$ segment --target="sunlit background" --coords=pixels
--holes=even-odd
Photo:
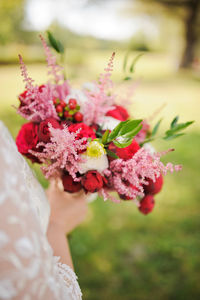
[[[24,87],[18,64],[18,53],[22,54],[28,68],[29,73],[37,83],[42,83],[47,79],[45,59],[38,35],[49,30],[65,45],[65,70],[72,85],[78,87],[85,81],[94,80],[106,65],[112,52],[116,52],[113,76],[117,91],[122,92],[133,85],[135,88],[129,109],[134,117],[150,118],[154,112],[163,106],[158,116],[151,120],[152,127],[159,118],[163,117],[164,121],[160,131],[164,130],[175,115],[179,115],[182,121],[195,120],[195,123],[182,138],[167,143],[159,140],[154,143],[159,151],[173,147],[176,151],[168,155],[165,160],[184,164],[182,173],[166,176],[164,189],[156,198],[155,212],[147,216],[141,215],[133,204],[125,202],[117,205],[109,202],[105,203],[100,199],[90,204],[90,209],[86,222],[71,235],[70,241],[75,267],[85,300],[150,300],[200,300],[200,244],[199,233],[200,223],[199,212],[200,192],[199,177],[200,161],[199,157],[200,141],[200,55],[200,1],[194,0],[0,0],[0,117],[15,137],[20,127],[25,121],[16,112],[12,105],[18,105],[17,95],[23,91]],[[137,63],[131,80],[124,82],[123,59],[129,51],[129,65],[140,52],[144,54]],[[47,183],[41,174],[37,165],[33,167],[41,183],[46,187]]]

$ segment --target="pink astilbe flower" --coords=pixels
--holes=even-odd
[[[41,35],[40,34],[40,38],[42,42],[44,49],[48,66],[49,69],[48,74],[53,76],[53,78],[56,84],[60,82],[58,81],[64,80],[64,76],[62,72],[63,70],[63,68],[59,65],[56,62],[56,58],[51,52],[43,36]]]
[[[38,85],[32,86],[31,87],[29,83],[28,82],[26,86],[27,90],[26,97],[22,106],[21,104],[17,111],[21,116],[30,121],[35,122],[40,122],[46,119],[47,118],[53,118],[58,119],[58,118],[53,101],[54,95],[54,91],[53,87],[49,84],[44,85],[41,89]],[[26,78],[26,76],[24,80],[28,80]]]
[[[115,96],[111,94],[111,90],[113,86],[113,83],[110,77],[111,77],[112,72],[113,68],[113,62],[115,54],[116,53],[113,53],[108,64],[107,68],[104,69],[105,73],[100,74],[99,81],[94,83],[96,87],[95,91],[85,91],[86,95],[89,99],[84,106],[84,122],[88,125],[92,125],[90,124],[95,123],[97,124],[102,122],[103,118],[109,110],[112,110],[114,104]]]
[[[43,152],[37,152],[31,151],[31,153],[38,157],[41,162],[46,164],[41,168],[46,178],[58,176],[62,170],[68,171],[71,176],[77,181],[76,174],[79,170],[79,165],[82,160],[79,152],[87,149],[87,142],[85,145],[84,142],[88,139],[84,138],[76,140],[77,133],[70,133],[66,126],[62,129],[54,129],[49,122],[49,129],[51,133],[51,142],[46,144],[42,142],[37,145],[38,148],[42,146],[43,147]]]
[[[26,65],[25,65],[21,55],[19,53],[19,60],[20,64],[21,74],[24,79],[23,82],[24,80],[26,89],[30,89],[30,90],[34,89],[33,82],[34,84],[34,80],[30,77],[29,76],[27,70]]]
[[[169,163],[165,166],[160,160],[161,155],[165,154],[171,150],[167,151],[167,152],[151,154],[147,149],[141,148],[133,157],[133,158],[126,161],[119,159],[113,160],[110,164],[109,170],[106,170],[105,175],[109,176],[109,180],[112,184],[113,188],[120,194],[134,199],[138,196],[144,196],[143,189],[142,185],[148,184],[147,179],[151,179],[154,183],[161,173],[166,175],[167,171],[178,171],[182,168],[179,165],[173,166],[173,164]],[[134,185],[134,189],[132,188]]]

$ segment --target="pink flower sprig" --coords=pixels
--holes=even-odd
[[[99,124],[97,123],[102,123],[104,117],[108,111],[113,109],[114,107],[113,106],[115,101],[115,97],[116,96],[111,93],[111,89],[113,88],[113,83],[111,79],[110,78],[112,73],[113,67],[113,62],[115,55],[115,53],[113,53],[109,61],[107,68],[104,69],[105,73],[100,74],[99,81],[94,83],[96,87],[95,91],[86,91],[85,93],[89,100],[85,105],[84,110],[84,121],[87,125],[91,125],[92,123]]]
[[[42,42],[46,57],[46,59],[48,66],[49,69],[48,74],[53,76],[53,78],[56,84],[60,83],[58,82],[60,81],[64,81],[64,76],[62,70],[63,72],[63,67],[62,67],[56,63],[56,57],[51,53],[50,49],[47,44],[43,36],[41,35],[40,34],[40,38]]]
[[[25,100],[21,99],[23,102],[24,100],[24,105],[20,105],[20,106],[17,111],[21,116],[30,121],[35,122],[40,122],[48,118],[53,118],[58,119],[58,118],[55,107],[53,103],[54,93],[54,88],[52,85],[48,84],[40,88],[40,87],[36,85],[31,87],[32,88],[27,89],[26,98]]]
[[[74,133],[68,131],[68,129],[65,125],[63,129],[57,129],[53,128],[49,122],[49,129],[51,133],[51,142],[46,144],[42,142],[37,145],[37,148],[44,147],[42,152],[29,151],[37,157],[38,157],[41,162],[45,164],[41,168],[46,178],[58,176],[62,170],[68,171],[75,181],[78,181],[76,174],[79,170],[79,165],[82,160],[79,152],[87,149],[87,138],[76,139],[78,132]]]
[[[19,56],[19,60],[21,72],[22,77],[24,77],[23,82],[24,80],[26,89],[30,89],[30,90],[34,89],[33,82],[34,84],[34,80],[30,77],[29,78],[28,72],[21,55],[19,53],[18,58]]]
[[[126,161],[119,159],[113,160],[110,164],[110,169],[106,170],[105,174],[108,178],[114,188],[118,193],[134,199],[139,196],[144,197],[144,192],[143,185],[148,184],[147,179],[151,179],[154,183],[161,173],[166,176],[167,171],[177,171],[181,170],[181,166],[177,165],[173,166],[173,164],[169,162],[166,166],[160,161],[160,157],[168,152],[158,153],[152,154],[147,149],[141,148],[132,158]]]

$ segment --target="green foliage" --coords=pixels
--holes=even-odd
[[[165,132],[165,136],[162,138],[165,140],[169,140],[170,138],[170,140],[181,136],[185,134],[183,133],[177,133],[185,129],[189,126],[195,122],[193,121],[189,121],[185,123],[179,123],[179,124],[177,123],[178,119],[178,117],[176,117],[176,119],[175,117],[171,123],[170,130],[168,130]]]
[[[125,56],[124,58],[123,67],[123,72],[128,75],[126,75],[123,80],[126,81],[130,80],[132,79],[132,75],[135,71],[135,66],[137,62],[144,53],[140,53],[135,56],[132,60],[132,61],[129,66],[128,68],[128,62],[130,55],[130,53],[132,52],[128,51]]]
[[[109,133],[108,129],[104,134],[102,138],[102,143],[106,145],[108,143],[113,142],[116,146],[120,148],[124,148],[128,146],[132,143],[133,137],[141,130],[142,126],[141,124],[142,120],[126,120],[128,121],[123,121],[121,122]]]
[[[56,52],[61,54],[64,53],[64,47],[60,41],[55,39],[55,38],[51,32],[49,31],[47,31],[48,38],[49,42],[52,47]]]

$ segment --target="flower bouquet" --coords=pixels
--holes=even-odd
[[[19,56],[22,74],[25,84],[25,91],[19,95],[20,104],[16,111],[28,121],[21,128],[17,136],[16,141],[19,152],[35,163],[39,163],[46,178],[60,178],[65,192],[74,193],[83,189],[86,193],[97,193],[105,199],[109,199],[120,203],[120,199],[133,201],[138,207],[140,212],[147,214],[152,211],[155,203],[154,196],[161,190],[163,183],[163,176],[169,171],[179,171],[182,166],[169,163],[165,165],[160,161],[161,156],[174,149],[159,153],[148,143],[154,139],[160,125],[160,121],[151,129],[148,123],[141,119],[131,119],[128,110],[115,102],[117,97],[113,92],[113,84],[111,80],[111,74],[113,67],[113,61],[115,54],[113,53],[107,67],[96,82],[85,83],[81,89],[73,89],[70,84],[65,78],[62,67],[56,63],[56,58],[51,52],[44,38],[41,36],[49,70],[50,80],[39,86],[28,76],[27,70],[21,56]],[[182,135],[182,130],[193,122],[178,123],[178,116],[171,122],[170,129],[166,131],[163,137],[165,140],[174,138]],[[54,49],[59,45],[54,38],[53,43]],[[118,197],[114,197],[114,192],[118,193]]]

